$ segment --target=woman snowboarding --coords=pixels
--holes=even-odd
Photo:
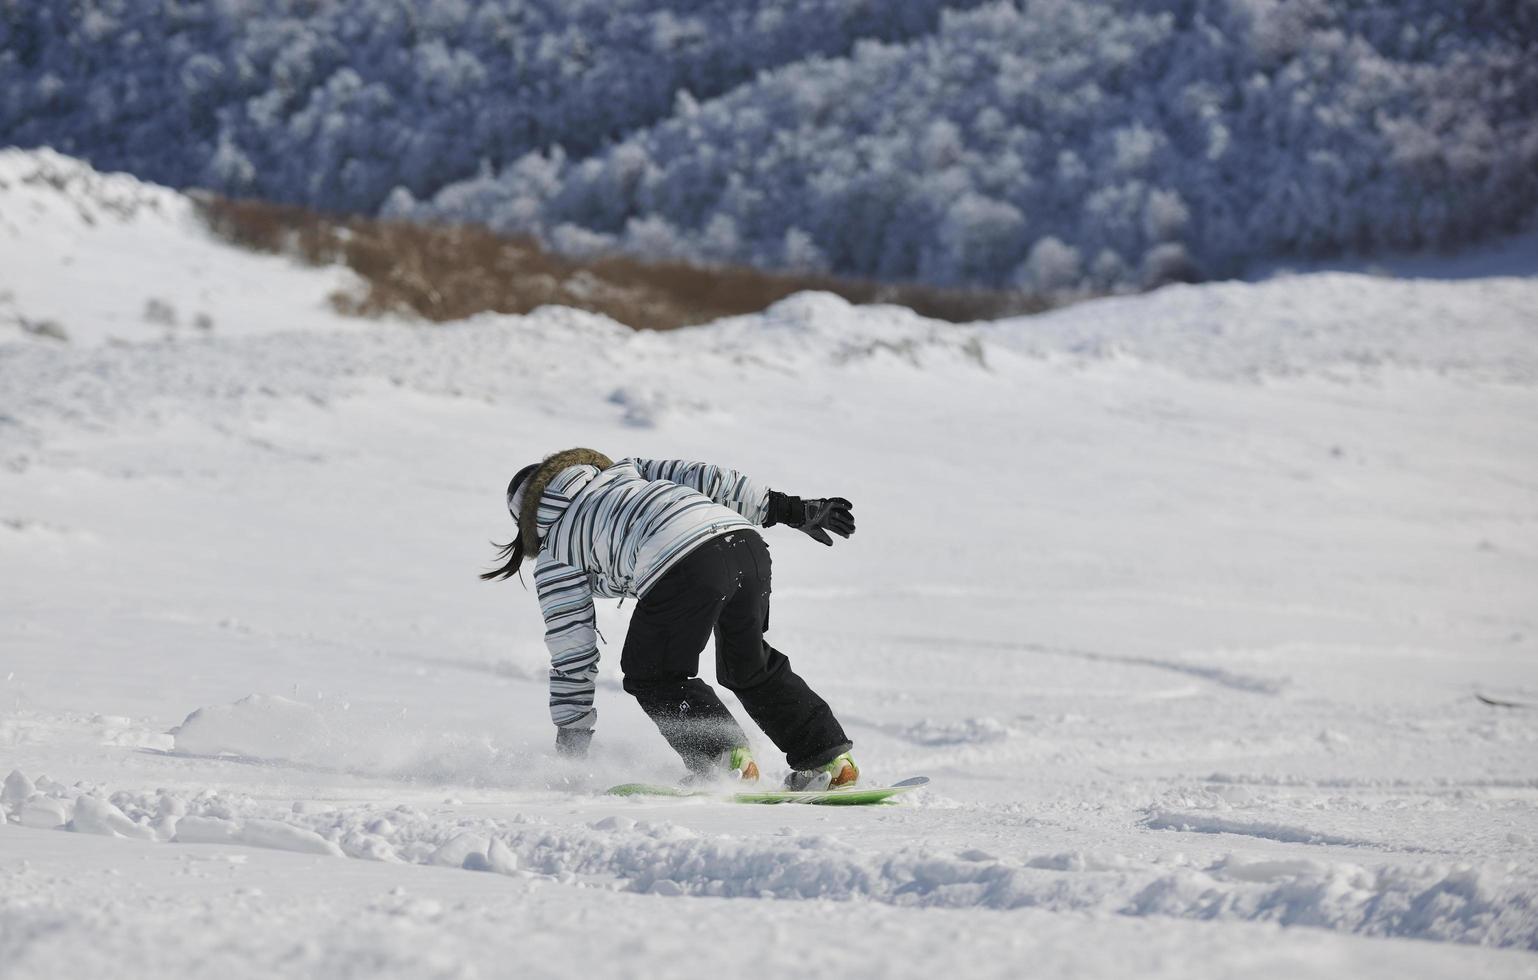
[[[697,778],[729,776],[752,782],[759,776],[745,733],[712,688],[697,676],[701,651],[715,634],[717,681],[737,696],[752,719],[786,756],[791,770],[786,787],[811,790],[852,785],[859,779],[850,742],[829,707],[762,637],[768,625],[771,584],[770,556],[758,529],[785,523],[830,546],[830,532],[847,538],[855,531],[851,503],[843,498],[803,499],[765,488],[732,470],[701,463],[630,458],[615,462],[591,449],[564,450],[518,471],[507,487],[507,504],[519,532],[498,554],[507,563],[480,576],[487,580],[513,577],[527,558],[536,557],[535,582],[551,657],[550,704],[558,753],[585,756],[595,724],[594,689],[599,661],[593,596],[638,598],[620,659],[624,685]]]

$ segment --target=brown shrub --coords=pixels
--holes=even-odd
[[[583,261],[555,255],[527,237],[503,237],[476,226],[418,224],[329,215],[293,206],[201,195],[196,198],[201,216],[213,233],[234,244],[258,251],[285,254],[314,265],[344,263],[364,281],[360,293],[333,297],[338,310],[355,315],[412,314],[434,321],[458,320],[482,312],[524,314],[544,305],[563,305],[598,312],[637,329],[667,329],[760,311],[782,298],[807,290],[828,291],[856,304],[898,304],[930,317],[959,323],[1038,311],[1051,305],[1042,297],[1019,293],[883,283],[811,274],[768,273],[742,266],[701,266],[678,262],[650,262],[614,254]]]

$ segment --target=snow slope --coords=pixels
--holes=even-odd
[[[341,325],[325,306],[327,297],[352,286],[357,278],[344,267],[320,270],[299,266],[284,258],[247,253],[217,241],[196,218],[192,201],[182,194],[119,174],[101,174],[83,163],[48,150],[0,149],[0,336],[10,340],[18,332],[83,344],[163,338],[168,341],[209,335],[234,336],[277,330]]]
[[[18,315],[70,323],[70,342],[11,331],[0,354],[0,774],[0,970],[6,975],[485,976],[642,975],[840,970],[861,975],[1347,976],[1538,976],[1538,707],[1491,707],[1475,693],[1538,705],[1538,279],[1406,280],[1329,273],[1166,290],[1013,321],[957,327],[805,294],[755,316],[667,334],[639,334],[571,309],[437,326],[339,321],[324,306],[332,275],[198,241],[171,194],[132,185],[165,204],[82,230],[73,218],[116,184],[96,179],[0,186],[0,215],[13,224],[0,281]],[[533,595],[474,579],[510,528],[500,494],[513,467],[568,444],[732,463],[790,492],[851,496],[861,532],[827,551],[782,528],[769,531],[777,578],[772,637],[837,708],[873,781],[927,773],[935,783],[895,807],[830,810],[604,798],[610,783],[677,776],[664,744],[618,687],[616,647],[632,606],[600,605],[606,655],[594,756],[577,766],[553,759]],[[196,334],[136,322],[148,294],[209,313],[216,328]],[[61,281],[63,243],[115,263],[87,292]],[[224,270],[187,294],[191,266]],[[776,777],[784,763],[763,743],[759,760]]]

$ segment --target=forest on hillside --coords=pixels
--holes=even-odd
[[[1011,2],[804,0],[749,6],[722,0],[225,0],[142,4],[121,0],[82,0],[66,5],[0,0],[0,145],[47,146],[160,183],[344,212],[481,224],[579,256],[603,253],[958,286],[1101,291],[1236,274],[1256,261],[1448,247],[1531,226],[1538,208],[1538,7],[1526,2],[1251,0],[1015,0]]]

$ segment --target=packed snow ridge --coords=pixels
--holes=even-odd
[[[667,896],[864,900],[921,907],[1095,911],[1217,920],[1258,920],[1375,935],[1538,949],[1538,884],[1496,870],[1433,864],[1368,868],[1356,864],[1316,860],[1249,860],[1233,855],[1209,864],[1140,861],[1118,854],[1043,854],[1005,860],[977,848],[951,855],[918,848],[852,857],[848,841],[810,835],[780,842],[704,835],[674,824],[611,815],[580,829],[531,819],[494,820],[445,816],[413,807],[350,807],[297,803],[287,812],[208,792],[191,798],[168,792],[136,794],[30,778],[14,770],[3,785],[6,817],[22,826],[172,843],[229,844],[377,861],[417,863],[600,885]],[[1155,828],[1173,819],[1161,815],[1149,821]]]

